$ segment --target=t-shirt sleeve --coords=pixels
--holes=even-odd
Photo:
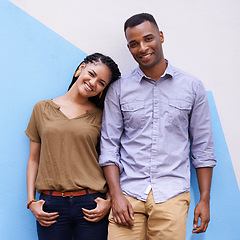
[[[25,133],[28,137],[31,140],[35,142],[41,143],[41,139],[39,135],[37,120],[37,103],[34,107],[31,117],[26,130]]]

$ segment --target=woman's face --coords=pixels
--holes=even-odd
[[[97,95],[104,90],[104,88],[108,85],[111,80],[111,74],[112,76],[110,69],[104,64],[100,62],[95,62],[93,63],[89,63],[87,64],[83,63],[79,68],[80,71],[78,75],[79,75],[77,80],[76,83],[80,95],[87,98],[92,97]]]

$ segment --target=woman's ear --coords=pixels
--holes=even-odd
[[[81,73],[81,71],[85,68],[86,64],[84,63],[82,63],[76,71],[74,75],[74,77],[79,77]]]
[[[76,70],[76,71],[74,75],[74,77],[79,77],[79,76],[81,72],[81,70],[80,69]]]

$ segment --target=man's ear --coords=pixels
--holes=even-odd
[[[159,35],[161,43],[165,42],[164,41],[164,36],[162,31],[159,31]]]

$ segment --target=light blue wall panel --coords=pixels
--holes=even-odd
[[[238,219],[240,214],[240,193],[235,175],[230,157],[220,121],[214,100],[212,92],[207,92],[210,107],[215,147],[215,153],[217,160],[217,164],[213,172],[213,177],[211,193],[211,219],[206,233],[195,235],[191,233],[194,209],[199,200],[200,195],[199,194],[196,174],[195,169],[191,168],[191,202],[189,212],[187,230],[187,240],[239,240],[239,223]]]
[[[53,98],[61,95],[66,92],[76,68],[86,54],[24,12],[8,1],[0,0],[0,88],[1,92],[0,96],[1,100],[0,109],[0,184],[0,239],[5,240],[32,240],[36,239],[36,235],[35,222],[29,210],[26,209],[27,196],[26,189],[26,170],[29,147],[29,141],[24,132],[27,126],[34,104],[39,100]]]

